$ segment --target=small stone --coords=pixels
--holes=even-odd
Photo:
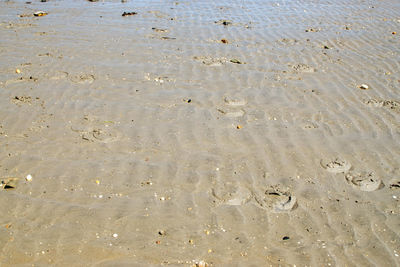
[[[21,70],[17,68],[15,72],[18,74],[22,73],[21,72]]]
[[[143,186],[150,185],[150,186],[154,184],[150,181],[143,181],[145,182],[141,182],[141,186]]]
[[[116,233],[115,232],[112,236],[115,238],[118,238],[118,234]]]
[[[196,263],[192,266],[195,267],[208,267],[208,265],[205,261],[201,261]]]
[[[289,236],[285,236],[281,239],[284,240],[289,240],[291,238]]]
[[[240,129],[243,127],[241,125],[236,125],[238,126],[235,128]]]
[[[228,40],[226,39],[221,39],[221,43],[228,44]]]
[[[361,84],[359,87],[360,89],[365,90],[369,89],[369,86],[365,84]]]
[[[1,186],[4,190],[8,190],[15,189],[17,185],[19,179],[17,178],[4,178],[4,179],[0,181],[0,188]]]
[[[244,63],[237,59],[231,59],[230,61],[231,63],[240,64],[244,64]]]
[[[161,236],[165,236],[166,234],[167,233],[163,230],[161,230],[157,233]]]
[[[26,181],[31,182],[33,178],[29,173],[26,177]]]
[[[43,11],[38,11],[34,13],[34,16],[39,17],[48,15],[48,13]]]
[[[225,26],[232,25],[232,22],[228,20],[218,20],[220,21],[215,21],[216,24],[224,25]]]
[[[121,15],[124,16],[130,16],[135,15],[138,13],[136,12],[125,12]]]

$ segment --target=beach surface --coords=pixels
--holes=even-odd
[[[0,266],[387,266],[400,266],[400,0],[278,0],[126,1],[22,1],[0,1]]]

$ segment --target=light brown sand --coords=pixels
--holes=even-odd
[[[93,3],[83,0],[42,2],[33,0],[31,5],[21,1],[0,1],[0,177],[3,182],[0,192],[0,265],[117,266],[201,265],[218,266],[400,266],[400,137],[400,4],[398,0],[232,1],[108,1]],[[50,13],[44,17],[20,16],[40,10]],[[136,11],[138,15],[122,17],[124,11]],[[224,26],[221,20],[230,20],[231,24]],[[367,90],[360,89],[361,84],[369,85]],[[24,180],[30,173],[32,181]]]

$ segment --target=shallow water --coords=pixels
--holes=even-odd
[[[6,184],[9,178],[18,178],[15,190],[0,190],[0,203],[3,209],[0,219],[0,264],[6,266],[19,264],[92,265],[193,265],[204,261],[210,266],[289,266],[399,266],[399,190],[399,107],[399,36],[400,4],[395,1],[132,1],[126,3],[111,1],[94,3],[76,0],[26,3],[22,1],[0,1],[0,173],[0,177]],[[40,10],[47,11],[49,15],[41,17],[19,17]],[[136,11],[138,15],[122,17],[122,13]],[[360,84],[368,84],[369,90],[360,90]],[[229,20],[231,24],[224,26],[220,20]],[[29,173],[33,181],[24,180]]]

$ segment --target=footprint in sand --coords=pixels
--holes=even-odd
[[[334,173],[345,173],[349,171],[351,169],[352,165],[348,162],[344,160],[337,158],[335,160],[328,162],[324,162],[322,159],[320,162],[321,166],[329,172]]]
[[[221,113],[223,114],[227,117],[230,118],[234,118],[243,117],[245,113],[244,111],[240,109],[240,110],[225,109],[224,107],[224,109],[218,108],[220,109],[216,109]]]
[[[109,143],[118,140],[118,132],[114,128],[114,122],[104,120],[104,121],[92,116],[84,116],[82,120],[75,123],[71,126],[71,130],[80,134],[81,138],[86,141],[94,142]]]
[[[363,172],[361,173],[349,173],[345,175],[345,178],[348,183],[358,189],[362,191],[370,192],[373,191],[377,190],[383,187],[384,185],[381,179],[375,177],[373,173]]]
[[[109,143],[115,141],[117,136],[116,135],[116,134],[111,131],[107,130],[97,129],[93,129],[95,130],[86,131],[82,131],[81,134],[82,139],[87,141],[96,142],[94,141],[105,143]]]
[[[269,210],[275,213],[282,213],[291,211],[297,207],[297,201],[296,197],[291,194],[289,190],[283,190],[277,185],[268,187],[264,194],[260,196],[255,195],[255,199],[261,208]]]
[[[57,72],[50,76],[48,76],[48,79],[51,80],[55,80],[66,79],[68,77],[68,73],[67,72],[63,72],[59,71],[61,72]]]
[[[224,184],[217,186],[212,189],[212,196],[216,199],[216,203],[222,205],[229,205],[236,206],[243,205],[247,203],[251,200],[252,196],[252,194],[250,190],[244,187],[239,185],[228,184]]]
[[[245,112],[241,107],[245,106],[247,103],[247,101],[243,99],[239,98],[227,97],[224,98],[225,105],[226,107],[216,109],[221,113],[224,114],[226,117],[231,118],[236,118],[243,117],[245,113]]]
[[[237,107],[244,106],[247,104],[247,101],[243,99],[239,98],[229,97],[225,97],[224,100],[225,104],[229,106]]]
[[[94,82],[95,78],[95,76],[90,74],[78,74],[80,75],[75,75],[70,77],[70,80],[75,83],[84,84],[90,84]]]

